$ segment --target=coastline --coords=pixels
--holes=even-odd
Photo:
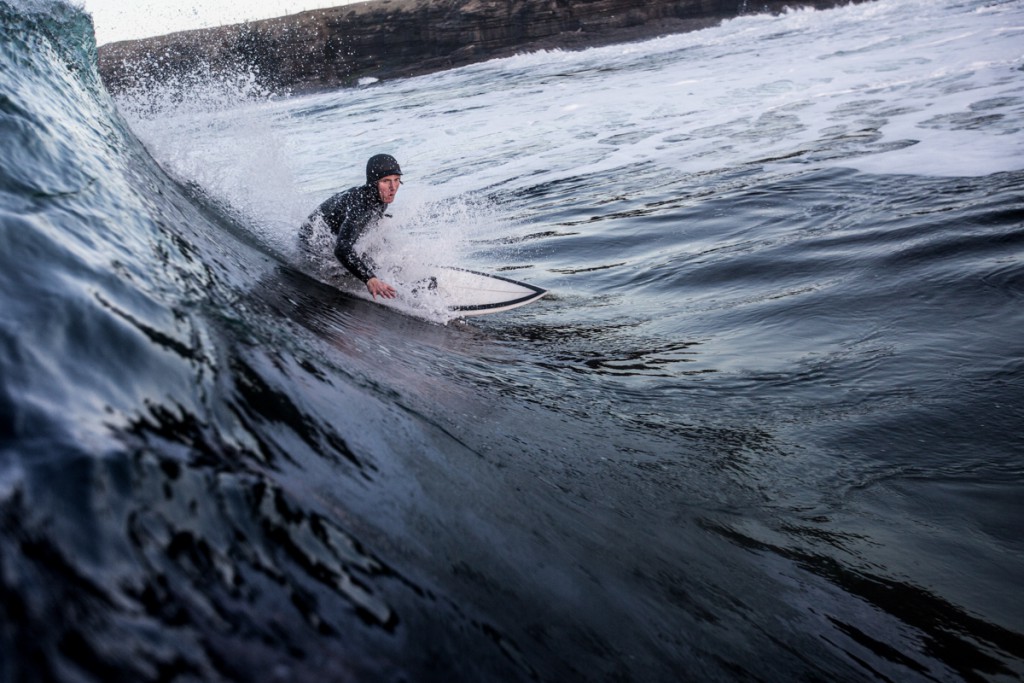
[[[736,16],[754,13],[746,0],[655,0],[638,7],[630,0],[599,0],[559,3],[552,0],[533,0],[513,4],[496,0],[373,0],[264,20],[106,44],[98,48],[100,74],[108,90],[115,93],[174,79],[187,79],[191,73],[254,72],[261,87],[276,93],[304,94],[354,85],[367,78],[390,79],[421,75],[524,52],[555,49],[574,50],[638,41],[711,27]],[[757,4],[757,13],[780,12],[793,7],[829,8],[866,0],[804,0],[796,2],[770,0]]]

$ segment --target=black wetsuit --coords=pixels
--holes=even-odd
[[[322,219],[333,234],[337,235],[334,254],[346,269],[365,283],[375,276],[369,259],[357,253],[354,248],[355,244],[368,228],[376,224],[384,214],[387,204],[381,201],[379,191],[375,185],[365,184],[334,195],[325,201],[312,213],[304,226],[304,233],[316,219]]]

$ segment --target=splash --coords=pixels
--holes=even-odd
[[[288,163],[288,154],[276,129],[274,93],[262,85],[258,70],[254,67],[240,67],[232,72],[214,68],[207,64],[201,64],[191,71],[162,80],[145,79],[140,71],[132,86],[116,96],[117,106],[137,136],[166,170],[225,215],[241,225],[267,246],[278,251],[288,251],[291,246],[276,240],[278,223],[294,224],[299,215],[281,198],[295,191],[295,181]]]
[[[447,300],[427,285],[440,267],[485,264],[494,271],[508,267],[508,258],[515,252],[515,246],[484,238],[494,227],[494,222],[501,220],[500,208],[490,202],[462,196],[429,199],[426,188],[420,188],[407,197],[401,197],[376,227],[368,232],[356,245],[357,250],[367,254],[376,265],[378,276],[396,288],[399,297],[385,304],[402,313],[434,323],[447,324],[460,317],[452,308],[456,302]],[[362,285],[348,274],[333,255],[335,237],[321,221],[314,221],[301,250],[300,259],[304,268],[320,280],[334,285],[355,296],[370,299]]]

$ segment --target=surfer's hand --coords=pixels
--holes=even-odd
[[[378,295],[386,299],[392,299],[396,297],[396,290],[390,285],[382,281],[375,277],[374,277],[366,282],[368,292],[369,290],[375,301]]]

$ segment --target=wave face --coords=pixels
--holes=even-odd
[[[1019,48],[1024,16],[1021,2],[884,0],[830,11],[743,17],[714,29],[613,48],[523,55],[434,75],[291,99],[270,99],[247,73],[152,86],[114,102],[101,87],[89,17],[61,3],[0,1],[0,652],[0,679],[13,681],[490,680],[1012,680],[1024,677],[1024,547],[1020,535],[1024,405],[1024,67]],[[367,245],[398,287],[414,268],[436,261],[508,274],[551,290],[548,298],[518,311],[464,322],[407,303],[395,311],[363,299],[326,257],[303,260],[293,247],[297,223],[327,194],[360,182],[363,160],[379,150],[397,155],[407,174],[392,216]]]

